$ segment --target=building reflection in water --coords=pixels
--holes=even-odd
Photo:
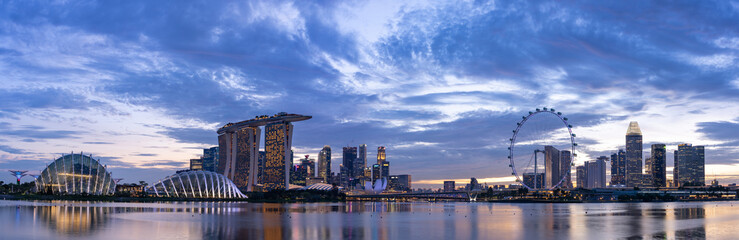
[[[73,235],[83,235],[102,227],[107,223],[109,214],[114,211],[112,207],[96,207],[84,206],[62,205],[60,206],[43,206],[34,208],[39,219],[52,229],[59,233]]]
[[[601,204],[520,204],[496,203],[421,203],[365,202],[286,204],[231,202],[137,203],[45,202],[26,202],[22,205],[0,201],[0,230],[6,233],[5,238],[52,238],[101,239],[162,237],[199,239],[418,239],[485,239],[494,238],[517,239],[588,239],[594,236],[602,238],[677,239],[733,238],[733,227],[739,220],[739,206],[735,207],[730,203],[623,203]],[[29,231],[36,235],[22,235]]]

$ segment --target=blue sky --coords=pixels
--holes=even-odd
[[[666,142],[669,152],[682,142],[706,146],[706,174],[727,183],[739,180],[739,1],[630,2],[550,1],[401,1],[188,1],[3,1],[0,10],[0,169],[39,170],[62,153],[83,151],[101,159],[124,182],[155,181],[185,167],[207,147],[217,144],[215,129],[226,123],[283,111],[314,116],[312,120],[296,123],[293,145],[296,156],[315,155],[325,145],[333,146],[334,171],[338,171],[342,146],[365,144],[371,149],[386,145],[392,174],[409,173],[418,187],[433,186],[443,180],[476,177],[491,183],[511,181],[506,152],[508,138],[523,114],[539,107],[554,107],[569,117],[580,142],[578,164],[621,148],[629,121],[639,121],[646,145]],[[14,181],[8,172],[0,180]]]

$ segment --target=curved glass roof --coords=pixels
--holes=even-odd
[[[35,180],[37,192],[42,192],[56,194],[79,194],[102,195],[109,195],[114,193],[116,184],[112,178],[110,173],[106,171],[106,167],[90,156],[86,156],[81,154],[69,154],[59,158],[47,166]]]
[[[214,172],[197,170],[198,171],[186,171],[175,174],[159,181],[146,189],[147,193],[155,195],[159,197],[200,198],[247,198],[235,185],[231,180],[220,174]]]

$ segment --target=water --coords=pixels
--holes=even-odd
[[[735,239],[737,234],[734,227],[739,225],[739,202],[641,203],[544,204],[484,203],[392,203],[374,202],[290,204],[203,202],[161,203],[130,203],[47,201],[0,201],[0,238],[5,239],[257,239],[494,239],[623,239],[627,238],[646,239]]]

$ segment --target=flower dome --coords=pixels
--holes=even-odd
[[[215,172],[198,170],[196,171],[187,171],[179,172],[162,180],[147,188],[147,193],[155,195],[159,197],[199,198],[246,198],[246,196],[237,188],[233,182],[224,176]]]
[[[116,184],[112,178],[110,173],[106,171],[106,167],[90,156],[86,156],[81,154],[68,154],[57,159],[46,167],[36,179],[35,182],[37,192],[44,192],[56,194],[79,194],[102,195],[110,195],[114,193]]]

